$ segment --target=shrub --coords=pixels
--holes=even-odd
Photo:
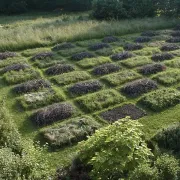
[[[140,100],[141,103],[146,106],[155,111],[160,111],[166,108],[174,106],[180,102],[180,92],[176,90],[167,88],[163,88],[149,93],[143,96]]]
[[[42,133],[45,140],[49,143],[52,148],[60,148],[67,145],[71,145],[80,141],[87,139],[87,135],[88,136],[92,135],[95,131],[95,130],[100,128],[101,126],[100,124],[93,119],[87,116],[83,116],[83,117],[74,118],[60,125],[57,125],[51,128],[46,129],[41,132]]]
[[[108,44],[104,43],[98,43],[91,45],[89,48],[90,50],[95,51],[100,49],[109,48],[110,46]]]
[[[92,53],[86,52],[80,52],[82,53],[78,53],[72,56],[71,59],[73,60],[77,60],[77,61],[87,58],[91,58],[95,57]]]
[[[166,41],[166,42],[171,43],[179,43],[180,41],[180,37],[173,37],[167,40]]]
[[[92,179],[107,179],[107,177],[111,177],[111,179],[116,179],[125,178],[125,174],[126,174],[130,171],[135,169],[139,165],[148,162],[150,157],[153,156],[149,149],[148,149],[144,139],[141,127],[142,126],[139,122],[130,120],[126,118],[100,129],[96,131],[97,132],[86,141],[80,143],[80,150],[78,156],[80,160],[87,163],[91,165],[92,167],[91,175]],[[128,140],[129,144],[126,144]]]
[[[138,1],[126,0],[94,0],[93,3],[93,16],[98,19],[107,19],[114,18],[112,19],[128,18],[132,18],[148,16],[153,16],[155,13],[155,8],[153,2],[149,0],[144,1],[142,0]]]
[[[36,91],[40,89],[48,88],[52,87],[51,86],[50,82],[47,81],[42,79],[37,79],[39,80],[35,80],[29,81],[25,83],[18,85],[14,87],[14,91],[17,93],[26,93]]]
[[[16,63],[18,64],[14,64],[4,67],[6,68],[3,68],[1,72],[4,73],[11,71],[18,71],[23,70],[27,68],[31,68],[30,67],[28,64]]]
[[[47,75],[56,75],[70,72],[75,70],[73,66],[68,64],[57,64],[47,69],[45,72]]]
[[[100,81],[96,80],[92,80],[90,81],[80,82],[75,84],[68,89],[70,94],[75,95],[81,95],[86,94],[91,92],[95,92],[101,89],[102,89],[103,86]]]
[[[0,53],[0,60],[4,60],[8,58],[11,58],[16,56],[18,55],[14,52],[2,52],[4,53]]]
[[[84,81],[89,79],[92,77],[85,71],[74,71],[72,72],[63,74],[53,77],[53,80],[59,85],[67,85],[73,83],[79,82],[80,81]]]
[[[144,75],[148,75],[155,74],[162,71],[166,70],[166,66],[165,66],[162,64],[150,64],[143,66],[138,69],[139,72]]]
[[[137,79],[141,77],[139,74],[131,70],[123,70],[125,71],[121,71],[121,72],[108,75],[107,75],[103,77],[102,76],[102,80],[103,80],[113,86],[117,86],[129,81]]]
[[[124,49],[127,51],[131,51],[143,49],[143,46],[140,44],[128,44],[124,46]]]
[[[129,68],[133,68],[139,66],[140,66],[151,63],[152,62],[150,58],[145,56],[135,56],[137,57],[133,57],[129,59],[122,61],[122,64],[128,67]]]
[[[92,112],[103,109],[104,108],[108,108],[110,106],[117,104],[119,104],[125,101],[125,98],[118,93],[114,90],[102,90],[102,91],[95,93],[76,99],[76,101],[80,107],[86,111],[87,112]]]
[[[170,60],[174,58],[174,55],[169,53],[163,53],[159,54],[155,54],[152,56],[152,60],[155,61],[159,61]]]
[[[115,54],[111,56],[111,59],[114,60],[124,60],[132,57],[133,55],[134,54],[127,52],[129,51],[125,51],[125,52]]]
[[[37,92],[26,94],[19,98],[19,100],[18,100],[23,108],[26,109],[33,109],[47,105],[55,103],[57,103],[64,100],[64,98],[62,94],[58,93],[57,93],[53,90],[49,90],[48,92],[47,90],[45,91]]]
[[[106,63],[110,63],[111,62],[110,58],[106,57],[98,57],[96,58],[86,59],[82,60],[77,63],[80,67],[85,68],[89,68],[93,67],[97,65],[100,65]]]
[[[158,86],[156,82],[152,80],[148,79],[139,79],[141,80],[136,80],[125,85],[122,89],[123,92],[129,96],[134,97],[136,97],[148,92],[153,90],[157,89]]]
[[[174,124],[176,125],[172,125],[167,128],[164,129],[160,131],[153,137],[153,141],[157,142],[158,146],[163,149],[168,150],[169,150],[175,153],[179,153],[180,151],[180,144],[177,142],[179,142],[180,134],[180,124]]]
[[[146,31],[142,33],[141,32],[141,36],[152,37],[158,35],[159,35],[159,33],[155,31]]]
[[[51,59],[54,55],[54,53],[52,52],[43,52],[39,53],[35,55],[30,59],[34,61],[36,60],[40,60]]]
[[[102,41],[105,43],[110,43],[117,42],[119,39],[116,37],[112,36],[109,36],[105,37]]]
[[[164,154],[157,158],[157,159],[155,163],[155,165],[159,171],[159,175],[160,179],[162,179],[175,180],[179,178],[180,168],[178,160],[177,160],[172,156],[165,154]]]
[[[117,120],[125,118],[126,116],[130,116],[131,118],[131,119],[135,120],[140,118],[146,115],[146,113],[145,112],[134,105],[132,104],[125,104],[125,105],[118,107],[112,109],[101,113],[100,115],[103,119],[108,121],[111,122],[117,121]]]
[[[40,77],[40,73],[34,70],[34,69],[29,68],[27,69],[21,70],[17,72],[18,71],[11,71],[4,74],[3,77],[6,82],[10,84],[17,84],[22,83],[26,81],[31,80],[36,78],[36,79]]]
[[[174,44],[166,44],[161,47],[161,51],[172,51],[180,49],[180,47],[178,45]]]
[[[52,48],[53,51],[57,51],[66,49],[70,49],[75,47],[76,46],[71,43],[65,42],[67,43],[58,44]]]
[[[174,32],[173,33],[172,31],[171,36],[176,37],[176,36],[180,36],[180,31],[176,31]]]
[[[94,68],[92,72],[94,73],[92,74],[99,75],[104,75],[119,71],[120,70],[120,66],[117,65],[112,63],[107,63],[102,65],[101,65]]]
[[[143,43],[151,41],[151,38],[146,36],[141,36],[135,39],[136,44],[137,43]]]
[[[154,79],[161,83],[165,85],[169,85],[167,86],[174,84],[175,84],[180,81],[180,71],[175,69],[176,70],[171,70],[159,73],[157,75],[153,76],[153,80]]]
[[[32,122],[33,122],[38,126],[42,126],[51,124],[56,121],[65,119],[69,118],[73,115],[75,111],[74,107],[70,104],[66,103],[61,103],[63,104],[54,104],[46,107],[34,113],[31,117]]]

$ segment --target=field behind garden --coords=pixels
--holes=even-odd
[[[70,163],[76,152],[77,143],[93,133],[97,129],[124,117],[129,115],[133,120],[138,120],[144,125],[143,130],[147,139],[151,138],[159,130],[166,127],[171,124],[179,122],[180,116],[180,107],[179,103],[180,93],[180,26],[179,28],[180,20],[176,19],[159,17],[130,20],[112,21],[99,21],[90,19],[87,13],[65,14],[55,14],[38,13],[11,17],[5,16],[0,17],[0,64],[0,93],[4,100],[5,104],[24,139],[29,138],[38,141],[42,144],[49,143],[48,149],[44,150],[44,155],[48,160],[53,171],[59,166],[65,166]]]

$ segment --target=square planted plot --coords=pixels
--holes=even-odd
[[[89,79],[92,77],[85,71],[74,71],[72,72],[63,74],[56,76],[52,78],[58,85],[66,85],[79,82],[80,81],[84,81]]]
[[[134,57],[127,60],[121,62],[122,64],[130,68],[135,68],[133,67],[141,66],[147,64],[152,63],[152,61],[149,57],[143,56],[136,56],[138,57]]]
[[[26,109],[33,109],[47,105],[60,102],[64,100],[64,98],[62,94],[58,93],[57,94],[54,90],[50,89],[52,90],[46,90],[39,92],[37,92],[26,94],[19,98],[18,100],[23,108]]]
[[[32,69],[28,68],[28,69],[17,71],[12,71],[8,72],[3,75],[4,80],[9,84],[17,84],[25,82],[29,80],[36,79],[40,77],[40,73]]]
[[[161,53],[157,54],[154,54],[151,58],[152,60],[156,62],[159,61],[170,60],[174,58],[174,55],[169,53]]]
[[[125,101],[125,98],[119,94],[119,93],[114,90],[105,90],[85,96],[78,98],[75,100],[82,109],[87,112],[92,112],[100,110],[104,108],[107,108],[113,105],[118,104],[119,104]]]
[[[134,97],[135,97],[139,96],[143,94],[151,91],[157,89],[158,86],[156,82],[152,80],[148,79],[139,79],[141,80],[136,80],[127,84],[122,88],[122,92],[123,92],[129,96]]]
[[[136,43],[138,44],[127,44],[124,46],[124,50],[129,51],[133,51],[143,49],[143,45]]]
[[[166,88],[163,88],[149,93],[145,95],[140,99],[140,103],[154,111],[160,111],[169,107],[174,106],[180,103],[180,92],[178,90]]]
[[[143,74],[144,75],[148,75],[155,74],[159,72],[165,71],[166,70],[166,66],[162,64],[157,64],[159,63],[155,64],[151,64],[145,65],[141,67],[138,69],[139,73]]]
[[[25,83],[23,83],[14,87],[14,89],[13,89],[15,93],[19,93],[20,94],[32,92],[37,91],[42,89],[51,88],[51,86],[50,82],[42,79],[37,79],[39,80],[35,80],[29,81]]]
[[[113,63],[105,63],[105,64],[95,67],[92,72],[94,75],[100,76],[108,74],[119,71],[120,70],[120,66]]]
[[[166,42],[171,43],[179,43],[180,41],[180,37],[173,37],[167,40],[166,41]]]
[[[47,69],[45,72],[47,75],[56,75],[70,72],[75,70],[74,66],[69,64],[59,64],[55,65]]]
[[[54,59],[52,58],[56,55],[52,52],[40,52],[42,53],[38,53],[31,58],[32,61],[39,60],[52,59]]]
[[[109,110],[105,112],[102,112],[100,115],[100,117],[107,121],[112,122],[113,122],[126,117],[129,116],[131,117],[131,119],[135,120],[140,118],[146,115],[146,113],[145,112],[134,105],[132,104],[127,104],[120,107],[117,107],[113,109]]]
[[[0,60],[6,60],[6,59],[15,57],[18,55],[14,52],[4,52],[0,53]]]
[[[76,54],[75,54],[71,56],[71,60],[79,61],[84,59],[87,58],[91,58],[95,57],[95,55],[89,52],[81,52]]]
[[[161,47],[161,51],[172,51],[180,49],[180,46],[175,44],[166,44]]]
[[[89,45],[89,50],[94,51],[106,48],[109,48],[111,46],[109,44],[105,43],[97,43],[95,44],[94,44],[90,46]]]
[[[173,68],[180,68],[180,58],[176,58],[170,61],[165,62],[165,66],[166,65]]]
[[[55,45],[52,49],[52,51],[58,51],[62,50],[75,48],[75,45],[71,43],[67,42],[65,43],[63,43]]]
[[[2,72],[3,74],[11,71],[18,71],[23,70],[31,67],[27,64],[19,63],[15,63],[17,64],[13,64],[5,67],[1,70],[1,74]]]
[[[68,88],[69,93],[73,96],[78,96],[94,92],[98,91],[103,88],[103,84],[100,81],[96,80],[89,80],[91,81],[80,82],[73,85]]]
[[[129,58],[133,57],[133,54],[127,51],[123,51],[125,52],[118,53],[111,56],[111,59],[115,61],[128,59]]]
[[[60,103],[62,104],[56,103],[58,104],[54,104],[41,109],[34,113],[31,117],[32,122],[38,126],[43,126],[51,124],[56,121],[61,120],[67,119],[71,117],[75,114],[75,107],[68,103]]]
[[[107,76],[102,77],[102,81],[103,80],[109,84],[113,86],[116,86],[121,85],[129,81],[137,79],[141,77],[142,76],[137,73],[131,70],[125,70],[118,73],[116,73],[109,75],[105,75]]]
[[[180,70],[174,69],[175,70],[171,70],[159,73],[153,77],[153,79],[158,81],[160,83],[164,85],[168,85],[169,86],[177,83],[180,82]]]
[[[73,145],[73,144],[87,139],[87,135],[88,136],[92,135],[95,131],[96,130],[103,126],[101,125],[89,116],[84,116],[82,117],[74,118],[66,122],[47,129],[42,131],[41,134],[42,134],[44,138],[52,148],[59,148],[63,147],[67,145]]]
[[[89,58],[80,61],[76,63],[78,64],[76,65],[78,65],[82,68],[91,68],[95,66],[103,64],[113,62],[109,59],[111,58],[105,57],[96,57],[98,58],[87,59]]]
[[[75,48],[66,49],[57,51],[58,54],[64,57],[69,57],[75,54],[80,53],[83,51],[84,51],[86,50],[79,47],[75,47]]]

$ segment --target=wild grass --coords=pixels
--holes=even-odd
[[[178,19],[168,19],[160,17],[154,18],[135,19],[131,20],[111,21],[99,21],[88,19],[83,20],[79,20],[79,16],[88,16],[85,14],[72,14],[68,15],[64,15],[48,16],[42,17],[42,15],[37,16],[14,16],[13,18],[3,17],[5,16],[0,17],[1,26],[0,43],[0,51],[15,50],[23,50],[29,48],[48,46],[57,43],[68,41],[86,40],[91,39],[102,38],[108,35],[119,35],[130,34],[140,32],[151,29],[151,30],[167,28],[171,28],[180,22]]]

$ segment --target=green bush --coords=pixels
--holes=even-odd
[[[117,19],[127,18],[146,17],[150,17],[155,15],[155,10],[154,5],[152,0],[138,0],[140,1],[134,0],[94,0],[93,3],[93,16],[98,19],[108,19],[112,18]]]
[[[139,122],[128,119],[130,118],[125,118],[118,121],[111,125],[109,125],[96,131],[97,132],[86,141],[80,143],[80,148],[78,156],[82,161],[92,165],[91,176],[95,179],[107,179],[109,176],[109,179],[118,179],[123,177],[126,172],[132,171],[140,164],[149,162],[149,159],[152,155],[151,151],[148,149],[144,139],[143,138],[143,134],[141,128],[142,125]]]

